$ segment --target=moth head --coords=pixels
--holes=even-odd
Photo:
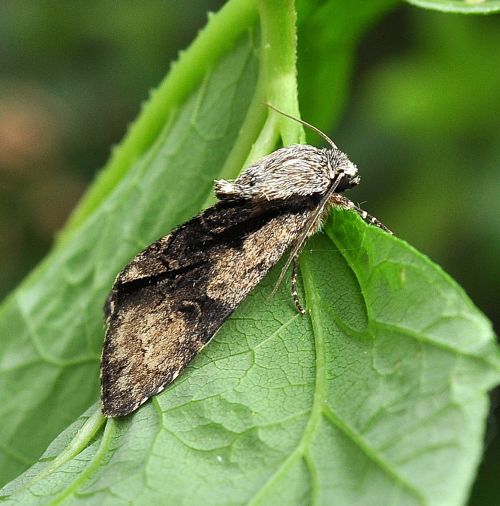
[[[338,194],[357,185],[360,183],[360,177],[358,174],[358,170],[356,165],[350,161],[346,154],[338,149],[332,149],[330,152],[331,156],[330,158],[331,176],[332,180],[337,178],[341,173],[342,176],[336,190]]]

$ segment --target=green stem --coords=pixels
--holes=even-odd
[[[305,138],[302,126],[267,109],[265,103],[270,103],[296,117],[300,117],[298,110],[298,94],[296,68],[296,14],[293,0],[258,0],[258,7],[261,31],[259,77],[254,95],[237,140],[220,173],[220,179],[234,179],[240,172],[260,158],[270,153],[276,146],[280,137],[285,145],[304,142]],[[212,205],[216,199],[211,194],[204,206]]]
[[[259,82],[263,89],[262,94],[264,101],[296,117],[300,117],[298,106],[298,94],[296,68],[296,13],[293,0],[275,0],[271,2],[264,0],[258,0],[258,4],[261,26],[261,42],[259,78]],[[280,136],[284,145],[305,142],[305,135],[302,125],[282,116],[268,109],[266,121],[253,145],[244,166],[248,166],[274,149]]]
[[[300,117],[298,102],[297,73],[296,68],[297,37],[296,30],[296,13],[293,0],[258,0],[258,7],[261,20],[262,40],[262,49],[261,56],[266,90],[265,91],[267,101],[279,109],[296,117]],[[280,116],[278,122],[280,134],[284,145],[305,142],[305,134],[302,125]],[[269,113],[275,115],[274,111]]]
[[[255,0],[230,0],[217,14],[209,16],[208,23],[188,49],[181,55],[157,90],[152,93],[150,99],[143,107],[141,114],[131,127],[119,147],[114,149],[111,158],[70,218],[59,238],[59,242],[65,242],[96,209],[124,176],[137,159],[142,157],[153,143],[164,126],[174,112],[199,83],[206,71],[220,59],[234,41],[253,25],[257,17]]]
[[[296,13],[293,0],[257,0],[261,31],[259,77],[255,93],[237,142],[221,172],[221,178],[233,178],[241,171],[242,153],[248,154],[242,167],[246,167],[274,149],[280,135],[285,145],[305,141],[305,135],[301,125],[281,116],[264,108],[266,102],[270,103],[282,110],[299,117],[296,66],[296,49],[297,45],[296,26]],[[250,142],[254,142],[252,148],[249,147]]]
[[[258,5],[261,24],[261,37],[260,70],[259,82],[263,89],[263,95],[266,102],[289,114],[300,117],[298,106],[298,94],[296,68],[296,48],[297,44],[296,29],[296,13],[293,0],[275,0],[271,2],[264,0],[258,0]],[[259,134],[246,161],[246,167],[274,149],[280,136],[284,145],[305,142],[305,135],[302,125],[282,116],[268,109],[266,121]]]
[[[257,160],[270,153],[275,147],[280,136],[279,123],[279,119],[276,114],[268,114],[266,121],[260,132],[258,137],[253,145],[249,155],[247,159],[246,166],[249,166]]]
[[[59,455],[38,474],[31,479],[22,489],[30,488],[35,483],[43,479],[54,472],[77,455],[86,448],[89,443],[107,419],[101,413],[100,407],[97,407],[94,413],[91,415],[69,443]],[[20,493],[19,490],[15,492]]]
[[[113,419],[108,419],[104,431],[99,448],[84,470],[79,474],[77,478],[53,499],[49,504],[53,506],[63,503],[66,499],[77,491],[85,481],[87,481],[96,471],[101,464],[109,449],[114,434],[116,421]]]

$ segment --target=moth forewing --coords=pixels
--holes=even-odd
[[[146,400],[170,383],[212,337],[226,319],[280,258],[300,232],[316,205],[314,199],[298,199],[278,202],[265,202],[227,201],[218,203],[148,248],[134,259],[118,278],[113,288],[110,304],[114,309],[110,314],[101,363],[101,395],[104,414],[108,416],[122,416],[134,411]],[[138,261],[152,266],[149,276],[143,268],[137,281],[132,274]],[[159,274],[153,267],[158,263],[163,266]]]

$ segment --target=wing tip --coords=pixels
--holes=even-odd
[[[123,417],[129,415],[135,411],[150,398],[149,396],[141,399],[140,401],[132,402],[122,398],[114,399],[103,397],[101,399],[101,410],[104,416],[110,418]]]

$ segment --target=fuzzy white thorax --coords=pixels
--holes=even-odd
[[[340,171],[345,173],[348,180],[356,180],[357,168],[341,150],[318,148],[308,145],[293,145],[278,150],[263,158],[245,170],[235,181],[219,180],[215,182],[215,193],[219,199],[232,198],[274,200],[316,194],[324,194]]]

